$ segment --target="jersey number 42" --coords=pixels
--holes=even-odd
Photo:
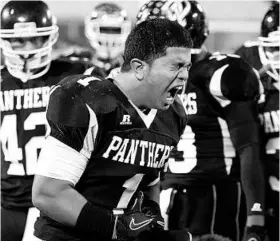
[[[18,134],[17,129],[17,118],[16,114],[11,114],[3,117],[2,123],[0,131],[0,138],[5,159],[4,161],[11,162],[7,172],[8,175],[15,175],[19,176],[28,175],[34,175],[37,163],[38,155],[38,150],[42,147],[45,136],[35,136],[31,137],[29,141],[25,144],[24,148],[24,152],[19,146]],[[45,112],[37,112],[35,113],[31,113],[26,119],[23,124],[24,131],[34,130],[37,125],[46,125],[46,121]],[[24,169],[23,159],[25,162],[26,168]],[[22,154],[25,153],[25,156]]]

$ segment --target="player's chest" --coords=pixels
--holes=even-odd
[[[143,112],[134,108],[131,106],[124,108],[121,106],[115,109],[114,111],[100,115],[97,115],[98,130],[99,136],[106,137],[117,134],[123,138],[130,138],[148,140],[172,142],[178,140],[181,134],[180,131],[182,128],[180,120],[172,111],[160,112],[154,109],[146,112]]]
[[[0,109],[2,114],[7,112],[12,113],[25,113],[31,111],[32,113],[32,109],[38,110],[45,109],[48,103],[50,90],[53,84],[49,83],[49,84],[45,83],[44,85],[34,85],[30,84],[16,85],[17,84],[2,85],[2,89],[0,92]]]
[[[46,115],[45,113],[49,98],[49,93],[52,85],[42,85],[38,84],[38,83],[34,85],[29,83],[23,84],[21,86],[11,83],[7,84],[5,83],[0,93],[1,126],[1,131],[2,135],[1,139],[2,143],[11,142],[15,141],[18,145],[22,146],[29,142],[30,139],[34,136],[44,136],[46,130],[45,126],[47,121],[46,120]]]
[[[179,131],[179,127],[175,120],[167,114],[165,119],[160,116],[151,114],[146,116],[144,119],[132,110],[119,109],[115,112],[101,117],[100,120],[101,125],[97,135],[96,141],[95,158],[104,159],[109,162],[120,163],[139,167],[162,168],[170,153],[170,152],[179,140],[180,135]]]

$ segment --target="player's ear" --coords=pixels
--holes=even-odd
[[[136,58],[135,58],[133,59],[132,59],[130,63],[131,67],[132,70],[134,74],[137,79],[137,80],[142,81],[144,79],[146,68],[147,67],[145,62],[140,60]]]

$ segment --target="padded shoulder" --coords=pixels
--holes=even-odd
[[[215,97],[230,101],[240,101],[253,100],[258,98],[260,94],[260,85],[261,85],[259,77],[258,72],[240,57],[233,55],[221,55],[217,57],[215,56],[210,57],[210,65],[214,65],[212,76],[210,80],[209,87],[210,93]]]

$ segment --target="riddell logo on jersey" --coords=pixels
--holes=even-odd
[[[130,115],[123,115],[123,119],[121,123],[120,121],[120,125],[132,125],[132,122],[130,120]]]
[[[254,203],[252,209],[251,207],[251,211],[260,212],[262,211],[261,204],[259,203]]]

